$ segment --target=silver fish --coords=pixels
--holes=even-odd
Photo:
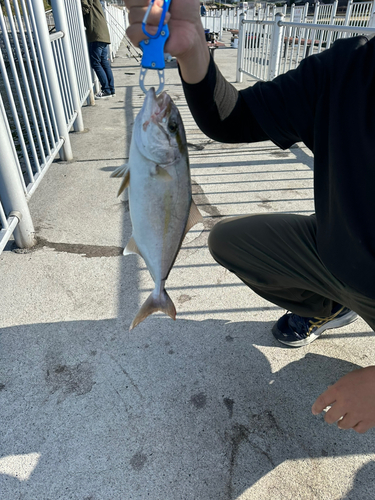
[[[130,148],[129,163],[113,171],[112,177],[124,177],[118,195],[128,186],[129,204],[133,233],[124,251],[124,255],[136,253],[143,258],[155,284],[154,290],[142,306],[130,326],[130,331],[153,312],[162,311],[175,320],[177,310],[165,289],[165,283],[179,251],[185,236],[191,227],[203,219],[192,198],[189,162],[185,131],[179,111],[169,95],[164,92],[157,97],[152,87],[147,93],[143,106],[135,120]]]

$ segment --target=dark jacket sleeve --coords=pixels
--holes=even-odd
[[[191,112],[199,128],[209,137],[219,142],[233,143],[254,142],[268,140],[269,138],[263,131],[247,106],[241,94],[224,78],[211,58],[208,72],[205,78],[197,84],[188,84],[182,80],[185,96]]]
[[[204,133],[215,140],[222,142],[254,142],[270,139],[281,148],[286,149],[296,142],[302,141],[313,151],[314,144],[315,109],[326,80],[327,68],[331,57],[329,50],[317,55],[310,56],[303,60],[297,68],[286,73],[269,82],[260,82],[239,92],[223,77],[211,58],[207,75],[200,83],[193,85],[183,82],[184,92],[195,121]]]

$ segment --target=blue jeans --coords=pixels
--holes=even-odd
[[[101,91],[111,94],[115,92],[114,81],[112,70],[110,64],[108,60],[108,44],[103,42],[89,42],[89,52],[91,65],[97,76],[101,85]]]

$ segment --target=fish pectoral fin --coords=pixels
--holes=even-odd
[[[164,288],[160,294],[156,294],[154,290],[141,307],[139,311],[130,326],[129,330],[132,330],[134,328],[147,317],[155,312],[159,311],[163,312],[168,315],[174,320],[176,319],[176,310],[173,302]]]
[[[133,235],[128,242],[123,252],[123,255],[136,254],[142,257],[142,255],[133,237]]]
[[[151,175],[153,176],[157,176],[163,180],[167,182],[173,180],[171,175],[167,172],[167,170],[159,165],[157,165],[154,167],[156,168],[151,171]]]
[[[203,217],[195,203],[193,199],[190,206],[190,210],[187,222],[184,234],[184,238],[185,237],[188,231],[195,225],[203,222]]]
[[[130,180],[130,171],[129,166],[128,164],[124,164],[116,169],[111,175],[111,177],[124,177],[119,190],[118,192],[118,196],[124,191],[126,187],[128,187]]]

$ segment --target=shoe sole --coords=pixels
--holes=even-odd
[[[306,339],[301,340],[292,342],[286,341],[281,340],[277,338],[278,341],[288,346],[293,347],[300,347],[305,346],[311,343],[321,336],[321,335],[325,330],[337,328],[347,325],[353,322],[358,319],[358,315],[353,311],[349,312],[344,316],[340,318],[337,318],[331,321],[319,328],[314,332],[309,335]]]

